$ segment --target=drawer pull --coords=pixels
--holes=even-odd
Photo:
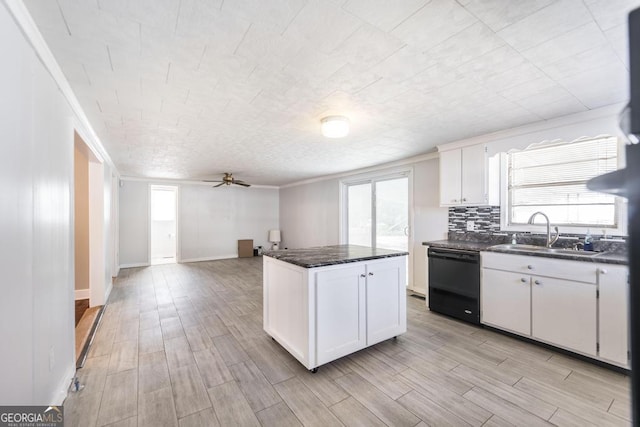
[[[520,281],[524,283],[528,282],[527,281],[527,279],[523,278],[521,278]]]
[[[364,278],[367,276],[364,274],[360,274],[360,277]]]
[[[530,270],[533,270],[535,268],[531,265],[529,265],[526,267]]]
[[[533,282],[537,285],[541,285],[542,283],[541,281],[537,280],[536,280]]]
[[[472,314],[472,311],[468,310],[464,310],[465,313],[468,314]]]
[[[607,274],[607,270],[605,269],[600,269],[600,273],[603,274]]]
[[[375,274],[373,272],[369,272],[368,274],[369,276],[373,276]]]

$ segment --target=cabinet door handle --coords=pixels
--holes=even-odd
[[[542,283],[541,281],[537,280],[536,280],[533,282],[537,285],[541,285]]]
[[[368,274],[369,276],[373,276],[375,274],[373,272],[369,272]]]
[[[602,268],[601,270],[600,268],[600,273],[603,274],[607,274],[607,270]]]
[[[452,199],[451,202],[456,203],[459,201],[456,199]]]
[[[522,281],[520,282],[526,283],[527,281],[527,279],[523,278],[519,279]]]
[[[526,267],[530,270],[533,270],[535,268],[531,265],[529,265]]]
[[[468,200],[466,198],[462,198],[462,202],[466,202]]]
[[[360,274],[360,277],[364,278],[367,276],[364,274]]]

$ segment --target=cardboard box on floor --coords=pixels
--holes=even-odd
[[[253,240],[251,239],[247,239],[243,240],[238,240],[238,257],[240,258],[249,257],[253,257]]]

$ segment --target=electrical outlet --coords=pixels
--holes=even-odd
[[[475,227],[474,221],[467,221],[466,224],[466,230],[469,231],[474,231]]]

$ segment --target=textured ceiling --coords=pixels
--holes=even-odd
[[[438,144],[625,101],[628,96],[628,68],[625,14],[640,4],[640,0],[324,0],[26,0],[26,4],[100,138],[121,173],[126,176],[190,179],[212,178],[228,170],[240,179],[258,184],[277,184],[383,163],[427,152]],[[320,118],[333,114],[348,115],[353,126],[348,138],[332,141],[319,135]]]

